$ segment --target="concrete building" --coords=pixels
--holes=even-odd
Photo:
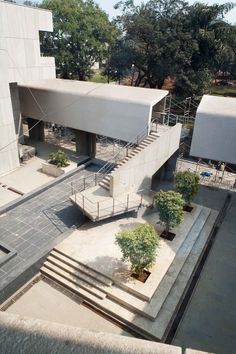
[[[227,163],[236,164],[236,157],[235,153],[236,149],[236,141],[235,137],[236,125],[236,98],[204,95],[198,108],[195,122],[190,154],[196,157],[225,162]]]
[[[23,83],[27,80],[48,79],[55,78],[55,65],[54,58],[41,57],[40,52],[39,31],[52,31],[53,27],[52,20],[52,15],[50,11],[42,10],[0,1],[0,162],[0,175],[4,174],[18,167],[19,163],[18,150],[17,142],[21,131],[21,117],[18,93],[16,83]]]

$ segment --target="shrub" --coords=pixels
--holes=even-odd
[[[57,166],[58,167],[66,167],[68,165],[69,159],[66,153],[60,150],[58,150],[58,151],[54,153],[50,153],[49,158],[49,163],[50,163]]]
[[[176,190],[180,193],[181,193],[186,203],[186,204],[190,205],[195,195],[198,191],[199,187],[199,177],[197,174],[190,171],[185,171],[181,172],[181,171],[177,173],[176,173],[174,177],[175,187],[176,185]]]
[[[183,221],[183,217],[184,213],[183,209],[184,201],[182,198],[181,194],[173,191],[169,191],[165,192],[164,191],[160,191],[155,195],[154,199],[154,203],[156,207],[157,207],[159,211],[159,215],[161,223],[165,226],[167,234],[169,232],[170,228],[177,226]]]
[[[129,261],[131,264],[131,268],[136,274],[140,274],[146,269],[150,268],[155,262],[157,249],[159,245],[159,237],[156,232],[153,226],[147,224],[143,224],[131,230],[126,229],[119,232],[116,236],[116,242],[119,246],[123,255],[122,261]]]

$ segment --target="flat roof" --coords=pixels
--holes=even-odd
[[[45,79],[47,80],[28,81],[30,82],[19,83],[18,86],[23,87],[42,90],[74,94],[83,96],[87,96],[99,98],[103,98],[107,100],[133,102],[153,106],[163,99],[169,92],[166,90],[143,88],[112,84],[95,83],[91,82],[74,80],[58,79]]]
[[[204,95],[198,107],[197,114],[197,115],[202,114],[207,114],[207,115],[211,114],[211,115],[216,117],[220,115],[230,117],[236,119],[236,98],[230,97],[215,96],[209,95]]]

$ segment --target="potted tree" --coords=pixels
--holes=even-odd
[[[173,191],[169,191],[165,192],[161,190],[161,191],[157,193],[154,197],[154,205],[158,208],[159,212],[160,222],[165,226],[165,230],[163,232],[160,236],[171,241],[174,239],[175,235],[174,233],[170,232],[170,229],[179,225],[183,220],[184,211],[183,210],[184,201],[182,198],[181,194]]]
[[[60,150],[56,151],[58,152],[54,152],[49,154],[49,158],[47,164],[46,162],[42,163],[42,171],[47,174],[57,177],[65,173],[66,171],[66,167],[69,166],[69,159],[67,155],[64,151]]]
[[[191,205],[191,203],[194,197],[197,193],[199,188],[199,177],[196,173],[189,171],[181,171],[176,173],[174,177],[174,181],[176,188],[177,192],[181,193],[183,197],[184,201],[185,199],[184,211],[191,212],[193,208]]]
[[[153,226],[147,224],[143,224],[131,230],[129,229],[120,231],[116,236],[116,242],[119,246],[123,255],[122,261],[129,261],[131,264],[132,276],[141,281],[145,282],[149,275],[148,269],[154,264],[156,259],[157,249],[159,245],[159,237],[156,232]]]

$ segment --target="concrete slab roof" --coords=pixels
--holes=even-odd
[[[235,119],[236,119],[236,98],[228,97],[214,96],[208,95],[204,95],[201,101],[197,111],[197,114],[210,114],[216,117],[219,115],[224,116],[231,117]]]
[[[151,89],[111,84],[96,83],[83,81],[74,80],[58,79],[47,79],[43,80],[31,81],[18,84],[19,86],[50,91],[54,91],[79,95],[94,97],[98,98],[98,97],[107,99],[108,100],[113,100],[131,102],[137,102],[141,104],[148,104],[153,106],[166,96],[168,95],[168,90]]]
[[[153,107],[168,95],[168,90],[163,90],[151,89],[109,84],[102,84],[72,80],[56,79],[49,79],[45,80],[33,81],[18,84],[20,97],[21,111],[23,116],[59,124],[75,129],[119,139],[126,141],[131,141],[146,129],[151,120]],[[42,110],[46,113],[42,115]]]
[[[236,98],[204,95],[198,108],[194,128],[190,154],[196,157],[236,164],[236,157],[235,153],[236,149],[236,142],[235,138],[236,126]]]

